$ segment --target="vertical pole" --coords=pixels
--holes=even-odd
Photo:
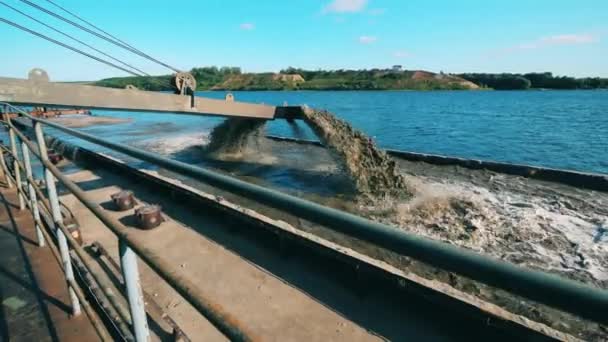
[[[64,266],[66,281],[68,282],[68,287],[72,308],[72,314],[75,316],[79,315],[81,311],[79,301],[74,290],[69,284],[69,283],[74,281],[74,277],[72,265],[70,258],[69,250],[67,240],[63,232],[58,226],[63,223],[56,187],[55,180],[53,174],[44,166],[44,172],[48,197],[51,208],[52,216],[54,222],[56,226],[56,233],[59,249]],[[40,156],[41,160],[48,161],[48,155],[41,124],[38,122],[34,122],[34,128]]]
[[[135,253],[127,244],[124,240],[120,239],[119,242],[119,250],[121,265],[121,269],[125,283],[133,327],[133,333],[137,342],[149,341],[149,333],[145,308],[141,287],[137,262],[137,257]]]
[[[9,114],[5,112],[4,114],[7,124],[9,124],[9,138],[11,146],[11,150],[14,158],[13,166],[14,164],[14,174],[15,172],[14,178],[16,183],[19,201],[19,210],[25,210],[25,199],[23,193],[23,189],[21,179],[21,173],[18,160],[19,156],[18,151],[16,139],[14,131],[10,124],[10,118]]]
[[[8,174],[9,173],[4,157],[4,151],[2,150],[0,150],[0,167],[2,168],[2,172],[6,182],[8,188],[11,189],[13,185],[11,180]]]
[[[0,167],[2,168],[2,172],[8,188],[12,188],[12,182],[8,174],[9,173],[4,157],[4,151],[0,149]],[[0,107],[0,111],[2,114],[2,119],[4,120],[5,118],[4,113],[8,113],[8,108],[6,105],[2,105],[4,106]]]
[[[45,243],[44,237],[41,230],[40,222],[41,222],[36,192],[33,185],[30,181],[30,179],[34,180],[30,158],[29,150],[25,142],[22,141],[21,144],[23,159],[25,167],[26,175],[26,182],[28,186],[30,202],[30,208],[33,215],[35,226],[38,243],[38,247],[44,247]]]

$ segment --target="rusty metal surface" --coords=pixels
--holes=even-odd
[[[143,229],[152,229],[158,227],[164,220],[161,213],[161,207],[157,205],[145,205],[135,210],[135,216],[137,220],[139,227]]]
[[[269,120],[286,116],[297,116],[301,111],[300,107],[280,107],[258,104],[185,96],[157,92],[116,89],[86,85],[59,83],[0,77],[0,100],[14,104],[40,106],[60,106],[153,112],[166,112],[184,114],[255,118]]]
[[[136,202],[133,195],[133,192],[128,190],[124,190],[111,195],[111,199],[114,204],[118,210],[123,211],[131,209],[135,206]]]
[[[173,319],[170,315],[166,313],[160,305],[156,301],[153,296],[148,293],[145,289],[142,289],[144,298],[146,302],[146,309],[151,317],[155,320],[163,320],[171,327],[174,336],[179,336],[180,340],[178,341],[186,342],[190,342],[190,339]],[[96,241],[90,245],[91,247],[92,255],[100,262],[104,262],[108,264],[110,273],[115,277],[116,281],[122,285],[124,285],[124,280],[121,274],[120,267],[110,254],[100,242]],[[124,292],[124,287],[120,289]]]
[[[16,193],[14,189],[10,190],[3,188],[0,202],[0,217],[3,227],[8,229],[2,231],[8,239],[13,239],[16,243],[12,249],[3,252],[13,251],[11,259],[5,258],[0,268],[0,293],[2,297],[9,294],[8,290],[10,285],[25,302],[25,305],[16,305],[10,310],[3,311],[2,315],[8,315],[9,324],[5,326],[0,325],[0,340],[15,341],[27,340],[46,341],[96,341],[100,340],[93,325],[87,316],[71,317],[70,313],[68,296],[60,265],[54,259],[51,249],[38,247],[34,242],[35,237],[34,224],[31,214],[26,211],[19,212],[15,209]],[[13,262],[23,264],[24,271],[17,273],[13,273],[16,269],[9,270],[4,267],[14,266]]]

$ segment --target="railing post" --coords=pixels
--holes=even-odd
[[[23,158],[23,162],[25,167],[26,175],[26,182],[28,186],[30,202],[30,208],[33,215],[35,226],[38,243],[39,247],[43,247],[45,244],[44,236],[43,236],[40,224],[40,216],[36,192],[33,185],[30,181],[30,179],[34,180],[30,158],[29,150],[25,142],[21,141],[21,145]]]
[[[14,167],[14,178],[16,183],[19,202],[19,210],[25,210],[25,198],[23,194],[23,189],[21,179],[21,173],[18,160],[19,156],[18,151],[16,139],[15,135],[14,130],[11,126],[11,122],[10,115],[5,110],[4,116],[6,121],[8,125],[9,133],[9,138],[12,152],[14,159],[13,163]]]
[[[4,160],[4,155],[5,155],[3,150],[0,150],[0,166],[2,169],[3,175],[4,177],[8,188],[11,189],[13,185],[11,179],[8,174],[9,174],[9,171],[6,165],[5,158]]]
[[[43,166],[49,203],[50,203],[53,221],[56,225],[55,229],[59,248],[63,263],[72,307],[72,314],[75,316],[79,315],[81,311],[79,302],[74,289],[68,284],[75,280],[66,237],[63,232],[59,227],[63,222],[55,181],[53,174],[45,167]],[[38,145],[40,157],[43,161],[48,161],[48,155],[41,124],[33,120],[32,120]]]
[[[149,341],[149,333],[145,308],[142,292],[137,262],[137,257],[135,253],[122,238],[119,241],[119,250],[121,265],[121,269],[125,283],[126,291],[130,310],[133,329],[133,333],[137,342]]]
[[[0,167],[2,168],[2,172],[8,188],[11,189],[12,187],[12,183],[11,179],[8,174],[9,173],[4,157],[4,151],[0,149]],[[4,113],[8,113],[8,108],[5,104],[0,107],[0,111],[2,115],[2,120],[5,120],[5,116]],[[7,130],[8,128],[8,122],[7,124]]]

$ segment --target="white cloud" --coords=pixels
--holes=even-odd
[[[359,12],[363,10],[367,4],[368,0],[334,0],[322,8],[322,13],[326,14],[327,13],[345,13],[347,12],[352,13]]]
[[[243,23],[239,25],[242,30],[251,30],[255,29],[255,25],[252,23]]]
[[[600,36],[586,33],[581,34],[564,34],[542,37],[532,41],[521,43],[517,45],[502,49],[493,54],[493,56],[502,56],[524,50],[540,49],[553,46],[566,45],[578,45],[595,43],[599,41],[599,37]]]
[[[557,35],[546,37],[539,39],[540,43],[547,45],[570,44],[582,44],[593,43],[598,41],[598,37],[590,34],[564,34],[560,35]]]
[[[363,35],[365,36],[360,36],[358,40],[361,44],[369,44],[373,43],[377,41],[377,37],[373,36],[367,36]]]
[[[393,57],[398,58],[404,58],[411,57],[412,55],[412,54],[406,51],[401,50],[393,53]]]

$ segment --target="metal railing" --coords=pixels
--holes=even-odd
[[[379,246],[416,259],[432,266],[446,270],[555,308],[604,324],[608,323],[608,291],[547,273],[528,269],[482,255],[466,249],[412,234],[400,229],[327,207],[230,177],[128,146],[112,142],[33,116],[18,108],[5,104],[32,121],[40,153],[36,153],[33,144],[6,118],[9,134],[16,135],[42,162],[45,168],[45,177],[51,206],[58,206],[53,176],[57,179],[105,224],[120,240],[122,272],[127,282],[129,301],[135,334],[138,340],[148,335],[141,332],[145,327],[145,314],[140,303],[141,293],[135,260],[135,253],[165,280],[216,327],[232,340],[242,340],[253,339],[253,334],[245,329],[237,320],[229,315],[221,306],[205,296],[196,285],[172,271],[172,266],[148,249],[128,232],[127,228],[117,220],[111,217],[81,189],[58,170],[47,158],[42,125],[52,127],[73,136],[153,164],[206,183],[219,189],[231,192],[249,199]],[[54,217],[55,222],[61,227],[61,216]],[[28,175],[27,183],[31,185],[32,179]],[[144,322],[138,322],[140,316]],[[78,303],[73,303],[75,309]]]
[[[13,176],[11,177],[8,167],[3,166],[3,172],[9,186],[17,188],[21,210],[25,209],[26,198],[32,213],[35,213],[38,205],[44,197],[36,181],[29,173],[25,180],[25,186],[34,188],[34,196],[25,192],[21,178],[21,169],[31,170],[30,152],[41,161],[44,171],[44,182],[47,189],[48,211],[52,217],[53,228],[70,294],[72,314],[79,316],[81,303],[84,297],[78,295],[79,290],[75,287],[75,283],[68,245],[72,248],[86,265],[88,258],[84,251],[72,237],[63,223],[55,182],[55,178],[62,184],[118,237],[121,269],[126,289],[132,332],[136,341],[149,341],[149,334],[136,257],[136,254],[219,330],[230,339],[236,341],[246,341],[255,339],[253,333],[249,332],[218,303],[214,303],[200,290],[196,284],[182,276],[176,274],[172,265],[145,247],[143,243],[129,233],[128,228],[116,219],[107,214],[101,206],[89,198],[89,196],[49,161],[41,123],[34,123],[34,131],[36,135],[37,146],[12,124],[10,117],[4,114],[4,122],[8,128],[11,148],[4,150],[13,157]],[[37,236],[44,236],[42,220],[34,214]],[[19,152],[11,147],[17,146],[17,138],[27,151],[23,154],[23,164],[19,158]],[[120,312],[120,305],[111,293],[105,292],[113,307]],[[98,284],[105,282],[91,272]],[[38,239],[38,245],[44,245],[43,239]],[[6,164],[3,156],[1,164]],[[104,290],[108,286],[99,286]],[[14,109],[21,109],[8,105]]]

